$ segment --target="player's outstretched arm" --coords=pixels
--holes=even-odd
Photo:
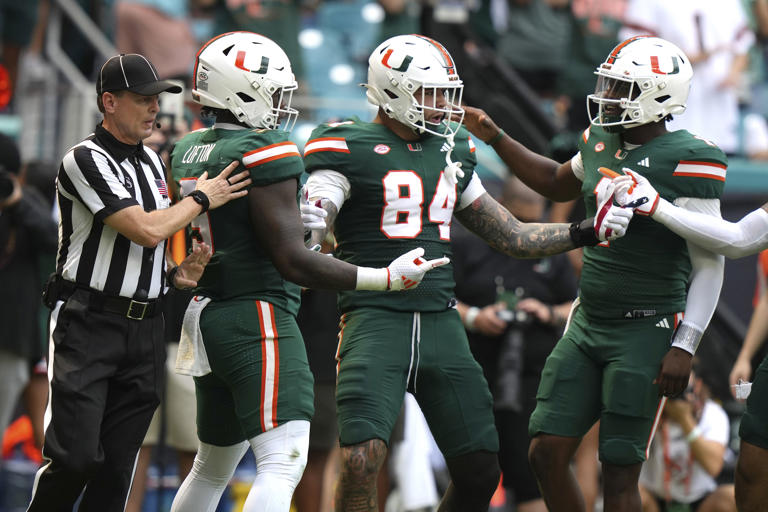
[[[573,173],[570,161],[561,164],[545,156],[533,152],[503,132],[494,122],[487,113],[480,109],[464,105],[465,114],[463,120],[464,126],[476,137],[492,147],[503,161],[520,180],[535,191],[551,200],[560,202],[575,199],[581,195],[581,183]]]
[[[252,187],[248,196],[251,220],[256,234],[263,247],[267,250],[273,263],[283,277],[288,280],[307,288],[339,290],[400,290],[412,288],[419,284],[426,272],[448,262],[447,257],[428,261],[423,258],[423,249],[415,249],[397,258],[386,268],[359,267],[306,249],[303,238],[304,229],[299,208],[296,203],[296,182],[290,179],[262,187]]]
[[[646,206],[655,203],[656,207],[647,212],[653,219],[661,223],[680,236],[701,247],[731,258],[738,258],[756,253],[768,247],[768,203],[748,214],[737,222],[731,222],[705,214],[678,207],[662,198],[658,198],[658,194],[646,178],[636,172],[626,169],[626,173],[634,178],[636,185],[624,181],[616,185],[616,198],[620,205],[647,198]]]
[[[495,249],[513,256],[523,258],[536,258],[563,252],[586,245],[595,245],[607,239],[606,235],[616,238],[624,234],[632,214],[625,209],[614,207],[608,209],[600,219],[590,218],[578,223],[571,224],[559,223],[525,223],[516,218],[505,208],[488,194],[484,193],[467,207],[453,214],[467,228],[482,238]],[[606,230],[600,223],[606,222],[616,229]]]

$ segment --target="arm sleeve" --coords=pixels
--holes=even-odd
[[[716,307],[722,286],[724,270],[724,258],[689,241],[687,242],[692,267],[685,310],[684,322],[700,332],[704,331],[709,323]],[[715,199],[685,198],[679,198],[676,200],[684,210],[691,210],[700,212],[712,222],[720,220],[719,200]]]
[[[701,247],[726,256],[730,258],[738,258],[756,253],[768,247],[768,212],[762,208],[753,211],[735,223],[678,207],[661,198],[653,218],[683,238]]]
[[[583,160],[580,151],[571,159],[571,164],[573,173],[576,177],[578,179],[583,182],[585,173],[584,170]]]
[[[321,197],[330,200],[336,207],[337,211],[339,211],[344,202],[350,197],[351,185],[348,179],[342,174],[336,171],[328,169],[319,169],[312,172],[307,180],[306,185],[309,198],[316,197]]]
[[[460,201],[455,210],[460,211],[468,206],[479,197],[486,192],[486,191],[476,171],[472,176],[467,186],[461,194]]]

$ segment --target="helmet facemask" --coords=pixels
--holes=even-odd
[[[444,137],[455,134],[463,120],[464,110],[460,107],[463,90],[463,84],[449,86],[424,84],[412,95],[413,105],[406,113],[407,122],[419,133],[425,132]],[[450,121],[457,121],[452,125]]]
[[[640,88],[633,80],[629,80],[618,77],[610,77],[599,74],[594,94],[588,95],[587,100],[587,106],[590,122],[595,125],[601,126],[610,132],[622,131],[627,125],[635,123],[642,117],[641,105],[636,100],[640,93]],[[597,112],[592,113],[595,107]]]
[[[261,115],[261,124],[259,127],[275,130],[291,131],[296,122],[299,111],[291,107],[293,92],[298,89],[296,82],[286,85],[280,85],[267,79],[262,79],[262,83],[258,85],[254,83],[253,86],[266,104],[271,104],[271,108],[265,112],[254,112],[253,117]],[[244,95],[240,94],[238,95],[242,100]]]

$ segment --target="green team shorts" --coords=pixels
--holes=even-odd
[[[746,410],[741,419],[739,435],[742,440],[759,447],[768,450],[768,356],[766,356],[757,369],[755,373],[752,386],[751,391],[746,403]]]
[[[627,465],[645,461],[652,430],[661,402],[654,380],[658,374],[661,361],[669,349],[677,315],[663,315],[634,319],[620,319],[612,320],[588,318],[583,307],[577,306],[565,333],[547,359],[536,396],[537,404],[529,422],[530,437],[543,433],[561,436],[582,437],[596,421],[600,420],[599,443],[600,460],[610,464]]]
[[[494,423],[491,394],[480,367],[471,355],[465,330],[455,309],[434,313],[399,312],[378,308],[358,308],[342,316],[338,354],[337,409],[341,446],[348,446],[376,438],[388,443],[392,429],[400,412],[406,390],[412,392],[419,404],[440,450],[448,458],[481,450],[498,452],[498,438]]]
[[[263,301],[242,300],[209,303],[202,312],[200,326],[212,373],[195,379],[198,435],[201,441],[218,446],[229,446],[250,438],[291,420],[311,420],[313,413],[313,378],[309,368],[303,340],[294,315]]]

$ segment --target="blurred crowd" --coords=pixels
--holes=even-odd
[[[125,0],[95,1],[32,0],[25,2],[0,1],[0,121],[0,186],[0,325],[0,428],[15,425],[6,435],[3,456],[39,458],[47,384],[45,380],[46,328],[38,291],[52,269],[57,237],[54,204],[55,164],[40,159],[34,146],[21,147],[20,140],[36,125],[24,123],[26,99],[36,92],[27,86],[43,73],[61,76],[50,49],[57,44],[85,78],[93,81],[104,58],[70,21],[64,22],[58,41],[50,41],[49,24],[57,11],[80,8],[120,53],[142,53],[154,63],[160,75],[189,85],[198,47],[214,35],[241,29],[256,32],[275,40],[288,53],[300,85],[294,99],[304,121],[312,125],[349,113],[349,103],[364,102],[356,83],[364,80],[368,54],[380,41],[394,34],[421,33],[441,41],[455,58],[465,84],[465,103],[486,109],[509,135],[536,150],[564,162],[576,152],[575,141],[589,123],[583,101],[595,88],[594,68],[619,41],[636,34],[653,34],[677,44],[691,59],[695,70],[687,114],[675,118],[671,129],[683,128],[716,142],[733,161],[768,161],[768,0],[378,0]],[[492,503],[493,510],[546,511],[527,465],[527,419],[535,402],[536,387],[543,362],[563,330],[576,291],[581,262],[578,253],[537,260],[514,260],[459,232],[453,241],[458,300],[472,349],[492,389],[501,444],[503,481]],[[755,336],[764,327],[755,321],[726,339],[723,330],[711,334],[708,343],[736,342],[728,354],[737,364],[729,378],[710,369],[723,364],[722,351],[703,351],[685,395],[669,403],[640,480],[644,511],[670,510],[663,503],[698,504],[700,511],[735,510],[732,485],[740,404],[729,392],[753,361],[735,358],[743,337]],[[332,294],[308,291],[299,316],[315,381],[315,408],[308,464],[294,499],[298,512],[330,510],[330,495],[338,460],[333,393],[337,317]],[[392,442],[408,455],[395,451],[379,481],[382,511],[431,510],[446,484],[444,467],[416,409],[406,407]],[[177,473],[182,481],[194,458],[194,407],[172,407],[158,414],[137,470],[146,474],[163,454],[152,453],[152,446],[169,446],[179,454]],[[500,202],[523,221],[562,220],[578,214],[549,205],[543,198],[489,165],[483,178]],[[162,105],[161,126],[147,143],[167,159],[176,139],[206,123],[186,92],[181,102]],[[595,430],[586,439],[574,463],[590,510],[599,510],[600,475]],[[762,254],[755,269],[745,269],[755,290],[754,304],[767,308],[768,255]],[[192,386],[182,378],[169,382],[168,402],[194,403]],[[127,510],[142,511],[145,476],[138,479]],[[420,460],[426,469],[417,475],[405,473]],[[29,419],[28,436],[17,435],[24,417]],[[693,440],[706,440],[704,448],[691,450]],[[294,131],[298,143],[306,132]]]

